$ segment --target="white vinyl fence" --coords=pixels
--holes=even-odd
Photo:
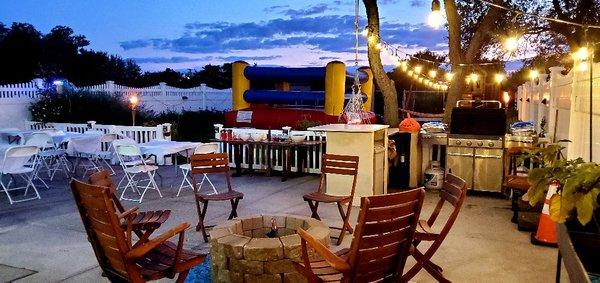
[[[543,116],[547,121],[548,136],[554,141],[565,139],[572,141],[567,144],[566,156],[570,159],[581,157],[588,161],[590,149],[590,125],[589,120],[590,108],[590,75],[589,66],[584,70],[575,67],[565,75],[561,74],[565,69],[561,67],[550,67],[550,75],[544,74],[538,79],[527,82],[518,88],[517,99],[517,105],[519,112],[519,119],[525,121],[534,121],[538,131]],[[593,131],[592,138],[593,161],[600,162],[600,63],[595,63],[593,67]]]
[[[212,110],[225,111],[231,109],[231,89],[220,90],[207,87],[203,84],[197,87],[182,89],[169,86],[164,83],[154,86],[142,88],[135,88],[118,85],[111,81],[107,81],[105,84],[79,87],[82,89],[95,92],[103,92],[114,94],[123,95],[124,100],[130,93],[136,93],[140,99],[140,104],[144,107],[157,113],[168,111],[172,111],[179,112],[185,110],[193,111],[202,110]],[[43,79],[34,79],[29,82],[17,84],[0,85],[0,128],[14,127],[21,128],[25,128],[25,121],[30,120],[29,105],[37,99],[39,94],[39,89],[43,87]]]
[[[179,112],[185,110],[191,111],[204,110],[214,110],[223,111],[231,109],[231,89],[226,89],[222,90],[210,88],[203,84],[196,87],[186,89],[176,88],[159,82],[159,85],[141,88],[134,88],[116,84],[112,81],[108,81],[104,84],[81,87],[82,89],[94,92],[102,92],[121,95],[125,97],[133,93],[137,94],[140,99],[140,103],[147,109],[152,110],[158,113],[169,110]]]

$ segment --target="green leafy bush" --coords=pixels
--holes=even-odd
[[[131,111],[127,103],[122,97],[102,92],[91,92],[78,89],[67,83],[64,83],[62,93],[57,93],[56,88],[51,83],[47,83],[45,87],[40,90],[40,94],[38,99],[30,105],[29,109],[33,120],[41,122],[85,123],[92,120],[100,124],[131,125]],[[140,124],[150,119],[153,115],[152,111],[147,111],[142,107],[138,107],[136,115],[136,122]]]
[[[184,111],[180,113],[172,112],[166,112],[155,116],[149,123],[153,124],[170,123],[172,124],[172,140],[207,142],[214,138],[214,124],[224,124],[224,113],[219,111]]]

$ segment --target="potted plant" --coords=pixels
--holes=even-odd
[[[547,190],[550,183],[556,180],[560,185],[557,193],[550,199],[549,212],[551,219],[558,223],[564,223],[569,231],[569,235],[578,255],[588,272],[600,273],[600,208],[600,202],[599,198],[600,192],[600,164],[585,161],[581,158],[570,160],[561,159],[561,150],[565,148],[558,144],[551,144],[545,147],[531,150],[530,156],[535,156],[544,166],[532,169],[529,173],[530,190],[523,198],[533,205],[545,200]]]

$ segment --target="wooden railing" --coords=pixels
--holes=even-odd
[[[267,148],[264,146],[253,146],[253,152],[249,152],[248,147],[244,146],[242,149],[242,155],[241,168],[249,168],[248,160],[249,154],[253,155],[253,161],[252,168],[257,169],[265,169],[267,166]],[[325,144],[318,146],[309,148],[306,153],[307,162],[306,169],[306,173],[320,174],[321,164],[321,157],[324,152],[325,154]],[[272,169],[278,171],[283,171],[283,159],[279,150],[273,149],[271,147]],[[318,133],[311,131],[293,131],[293,133],[302,134],[306,135],[306,140],[315,140],[326,141],[325,133]],[[230,128],[222,128],[225,130],[232,130],[234,135],[238,135],[241,133],[262,133],[266,134],[269,131],[260,129]],[[235,166],[236,161],[233,152],[232,146],[230,145],[225,146],[220,143],[220,151],[228,153],[230,162],[230,166]],[[294,151],[292,155],[292,165],[291,170],[297,172],[298,151]],[[281,134],[282,130],[272,130],[270,134],[275,135]]]

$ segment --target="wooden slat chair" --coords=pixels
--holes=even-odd
[[[237,207],[244,194],[240,192],[233,190],[231,184],[231,177],[229,173],[229,161],[226,153],[208,153],[206,154],[195,154],[190,158],[191,170],[192,184],[194,188],[196,203],[199,219],[196,229],[196,231],[201,231],[205,242],[208,242],[208,236],[206,230],[207,226],[204,225],[204,221],[209,201],[230,201],[231,205],[231,211],[228,220],[238,216],[237,213]],[[227,192],[223,192],[208,194],[201,193],[198,184],[197,175],[205,176],[205,174],[223,174],[226,176]]]
[[[419,220],[411,254],[417,261],[415,265],[404,274],[403,281],[408,281],[412,278],[424,267],[436,280],[442,282],[451,282],[443,277],[442,268],[430,261],[432,257],[441,245],[452,227],[456,219],[466,197],[467,185],[464,180],[452,174],[448,173],[445,177],[444,185],[440,191],[440,198],[434,210],[428,220]],[[432,227],[446,201],[452,206],[452,211],[448,217],[440,232],[435,232]],[[430,246],[424,254],[416,248],[422,240],[432,242]]]
[[[312,213],[311,216],[316,219],[321,220],[321,219],[317,212],[319,203],[336,203],[343,223],[337,243],[337,245],[341,245],[346,231],[352,234],[353,230],[349,223],[349,219],[355,192],[358,170],[358,164],[359,160],[358,156],[354,156],[327,154],[323,154],[322,158],[320,183],[317,191],[309,193],[303,196],[303,200],[307,201]],[[352,178],[352,184],[348,195],[336,196],[327,194],[323,191],[326,185],[326,179],[328,174],[333,174],[351,176]],[[347,209],[345,212],[342,205],[347,205]]]
[[[137,211],[135,216],[132,220],[132,230],[137,235],[140,240],[144,241],[170,217],[171,210],[158,210],[154,211]],[[92,174],[88,180],[91,185],[103,187],[108,187],[114,205],[119,213],[123,213],[126,211],[116,194],[116,188],[109,172],[103,169],[102,171]],[[126,228],[127,223],[122,223],[123,228]]]
[[[408,256],[424,199],[424,189],[415,189],[410,191],[378,196],[365,197],[361,198],[361,206],[355,233],[350,248],[333,253],[324,245],[316,240],[304,230],[299,229],[298,233],[301,237],[302,263],[294,263],[295,268],[311,282],[400,282],[405,263]],[[308,253],[308,245],[323,259],[310,261]]]
[[[104,275],[114,282],[142,282],[164,278],[173,278],[178,274],[177,282],[183,282],[187,276],[189,269],[202,263],[206,255],[200,255],[183,249],[185,231],[191,224],[183,223],[153,239],[132,245],[132,221],[136,216],[136,208],[130,209],[123,213],[117,213],[114,206],[109,188],[105,187],[94,186],[74,179],[71,183],[71,188],[86,231]],[[176,235],[179,235],[177,245],[167,240]],[[126,230],[120,225],[124,219],[127,223]]]

